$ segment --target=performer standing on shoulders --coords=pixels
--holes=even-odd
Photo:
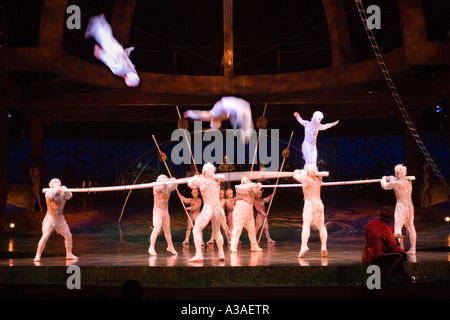
[[[411,255],[416,254],[416,244],[417,236],[414,224],[414,206],[411,199],[412,189],[412,181],[406,177],[407,168],[399,163],[394,169],[395,173],[395,177],[391,176],[383,176],[381,182],[381,187],[386,190],[394,190],[396,200],[395,213],[394,232],[396,236],[400,241],[400,246],[403,250],[404,248],[402,233],[402,228],[404,225],[410,238],[410,249],[407,253]]]
[[[72,193],[69,191],[65,191],[66,187],[61,185],[61,181],[55,177],[49,183],[50,188],[45,195],[47,207],[47,211],[42,224],[42,236],[38,244],[38,246],[34,261],[39,263],[42,253],[51,234],[55,230],[64,237],[65,241],[66,256],[66,260],[75,260],[79,259],[72,253],[72,235],[63,213],[64,208],[66,201],[72,198]]]
[[[325,124],[321,124],[321,121],[324,117],[322,112],[316,111],[313,115],[310,121],[303,120],[300,116],[298,112],[294,112],[294,116],[300,124],[304,126],[304,140],[302,146],[302,151],[304,158],[305,162],[304,169],[310,164],[317,166],[317,149],[316,144],[318,132],[328,129],[338,124],[339,120],[332,123]]]
[[[233,230],[231,236],[230,250],[232,254],[237,252],[237,247],[241,233],[243,228],[246,228],[251,246],[251,251],[260,252],[264,250],[257,245],[256,232],[254,216],[253,205],[255,198],[255,194],[261,189],[261,183],[253,183],[246,177],[241,178],[241,184],[235,186],[236,192],[236,204],[233,211]]]
[[[310,229],[311,225],[315,225],[319,231],[321,243],[321,257],[327,257],[327,231],[324,222],[324,207],[320,195],[322,180],[318,175],[327,175],[327,173],[318,172],[317,166],[309,164],[306,169],[296,170],[294,172],[293,178],[301,183],[304,195],[303,221],[301,240],[301,248],[298,257],[302,258],[309,249],[308,246],[308,242],[310,235]]]
[[[172,184],[157,186],[153,188],[154,201],[153,214],[153,230],[150,237],[150,245],[148,251],[150,255],[157,255],[155,248],[155,244],[159,233],[163,228],[164,235],[167,243],[168,244],[167,251],[175,255],[178,254],[173,245],[172,240],[170,228],[170,218],[168,210],[168,205],[171,192],[177,188]],[[175,178],[169,178],[163,174],[157,177],[157,182],[169,182],[175,180]]]

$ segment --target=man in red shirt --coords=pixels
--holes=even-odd
[[[387,272],[386,277],[393,282],[409,282],[415,279],[409,276],[404,268],[404,263],[407,259],[407,254],[398,245],[394,236],[394,232],[393,227],[388,224],[394,220],[394,209],[389,206],[387,207],[383,207],[380,213],[380,219],[371,221],[367,224],[365,229],[366,243],[362,257],[362,262],[368,264],[373,264],[379,266],[381,270]]]

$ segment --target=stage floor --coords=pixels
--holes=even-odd
[[[218,261],[216,244],[207,245],[210,235],[210,226],[204,230],[204,261],[188,262],[196,250],[191,237],[190,245],[183,245],[186,228],[186,218],[184,213],[176,204],[171,207],[171,228],[173,241],[178,254],[174,255],[166,251],[166,242],[162,233],[158,237],[156,248],[158,256],[151,256],[147,253],[151,229],[151,208],[131,204],[124,213],[120,225],[118,221],[123,204],[97,205],[81,207],[74,204],[66,208],[65,214],[73,235],[73,252],[80,258],[76,261],[65,261],[63,237],[55,234],[49,239],[40,263],[32,261],[41,235],[40,226],[44,213],[34,212],[28,214],[32,216],[26,228],[17,227],[13,233],[3,233],[1,240],[0,274],[3,283],[64,284],[68,276],[66,270],[72,263],[82,268],[83,284],[93,286],[120,286],[128,279],[137,279],[142,286],[156,288],[228,288],[232,287],[253,288],[276,288],[364,286],[367,278],[366,266],[361,263],[361,256],[365,243],[364,228],[368,221],[377,219],[379,204],[365,201],[344,202],[326,204],[325,217],[328,233],[328,257],[322,258],[320,252],[320,240],[317,230],[312,229],[309,244],[310,251],[302,258],[298,258],[302,223],[301,214],[301,205],[274,205],[269,218],[270,234],[275,243],[267,243],[264,234],[259,242],[264,251],[260,253],[251,252],[246,232],[242,234],[237,253],[231,254],[225,240],[225,260]],[[450,223],[425,221],[428,219],[417,219],[416,228],[418,235],[417,254],[409,258],[407,269],[410,274],[431,279],[448,281],[450,277]],[[405,248],[409,248],[408,236]]]

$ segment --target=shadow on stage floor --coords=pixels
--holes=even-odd
[[[269,218],[270,234],[275,243],[268,243],[263,235],[260,242],[263,253],[251,252],[247,236],[244,230],[237,254],[229,254],[229,243],[225,242],[226,260],[218,261],[216,246],[206,244],[210,236],[210,226],[204,230],[204,260],[200,262],[188,262],[195,250],[191,237],[190,245],[183,245],[186,228],[186,215],[173,198],[171,202],[171,229],[177,255],[167,252],[164,236],[160,234],[157,241],[157,256],[149,256],[148,250],[152,221],[151,205],[129,204],[119,225],[118,221],[123,203],[114,202],[79,206],[76,200],[66,207],[65,214],[73,235],[74,253],[79,259],[74,262],[65,260],[63,238],[56,234],[50,238],[40,263],[32,262],[40,235],[40,226],[44,213],[27,212],[27,223],[19,223],[14,231],[2,232],[1,244],[0,274],[1,278],[0,291],[4,297],[56,299],[61,298],[87,299],[122,298],[125,284],[134,284],[130,280],[137,281],[142,298],[167,300],[174,299],[352,299],[377,298],[407,298],[450,299],[450,223],[431,221],[427,219],[417,219],[416,226],[418,237],[417,254],[411,257],[406,266],[409,273],[423,279],[411,284],[399,284],[383,283],[381,290],[369,290],[366,283],[370,275],[367,271],[368,266],[361,263],[361,255],[365,244],[364,228],[368,221],[376,219],[380,203],[363,201],[353,202],[340,201],[326,204],[325,217],[328,233],[328,254],[326,258],[320,256],[320,242],[317,230],[312,229],[309,245],[310,250],[301,260],[298,256],[302,223],[300,201],[290,205],[275,204]],[[68,265],[80,266],[81,290],[68,290]],[[418,211],[416,216],[427,215]]]

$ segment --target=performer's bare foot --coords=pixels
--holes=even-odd
[[[409,255],[416,255],[416,251],[412,249],[411,249],[406,253]]]
[[[258,246],[253,246],[251,249],[252,252],[261,252],[264,250]]]
[[[202,255],[195,255],[194,257],[188,260],[188,262],[192,262],[201,261],[204,259]]]
[[[210,239],[207,243],[207,245],[215,244],[214,243],[214,239]]]
[[[149,248],[148,253],[153,256],[156,256],[157,254],[155,250],[151,248]]]
[[[94,55],[97,59],[101,59],[99,58],[100,54],[101,49],[102,51],[101,47],[96,44],[94,47]]]
[[[327,249],[322,249],[321,252],[321,256],[323,257],[327,257]]]
[[[71,253],[70,253],[66,255],[66,260],[78,260],[78,257],[74,255]]]
[[[222,253],[219,253],[219,260],[221,261],[225,260],[225,257],[224,252],[220,252]]]
[[[177,251],[172,247],[170,249],[169,246],[166,250],[174,255],[178,255]]]
[[[33,260],[35,262],[39,262],[41,258],[40,254],[39,257],[37,254]]]
[[[307,247],[303,248],[302,248],[298,256],[298,258],[302,258],[309,250],[309,248]]]
[[[268,239],[267,242],[270,243],[274,243],[276,242],[272,239]]]
[[[185,240],[185,242],[184,240],[182,244],[184,245],[188,245],[189,244],[189,240]]]
[[[231,247],[230,250],[231,253],[237,253],[237,248],[235,247]]]

